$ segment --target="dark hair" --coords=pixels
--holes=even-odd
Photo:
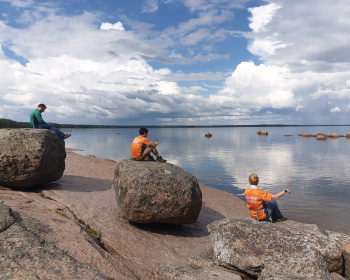
[[[145,134],[143,133],[148,133],[148,129],[146,128],[140,128],[139,133],[141,135]]]
[[[42,104],[40,104],[36,107],[47,108],[46,105],[41,103]]]

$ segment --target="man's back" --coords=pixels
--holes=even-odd
[[[141,152],[142,148],[145,144],[147,146],[152,142],[145,137],[146,136],[141,135],[137,137],[136,136],[131,146],[131,157],[134,158],[140,158],[141,156]]]

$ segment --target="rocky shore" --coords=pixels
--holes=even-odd
[[[118,165],[115,161],[80,155],[67,148],[64,173],[61,179],[37,189],[13,189],[0,187],[0,279],[346,279],[339,274],[345,275],[345,257],[349,265],[350,242],[346,236],[330,232],[326,234],[319,231],[316,226],[306,225],[289,221],[273,226],[266,223],[258,223],[251,220],[245,203],[234,195],[200,185],[202,196],[202,207],[197,221],[192,224],[177,225],[163,224],[142,224],[130,222],[122,217],[121,210],[118,206],[113,186],[114,173]],[[248,240],[256,235],[266,239],[270,238],[264,249],[256,240]],[[283,256],[294,262],[293,269],[285,270]],[[280,239],[279,235],[288,236],[282,243],[279,239],[274,245],[272,231]],[[273,267],[279,258],[277,273],[263,267]],[[279,251],[281,245],[291,244],[290,249]],[[298,271],[299,267],[309,268],[315,265],[311,271]],[[289,240],[302,245],[302,250],[295,247]],[[298,277],[294,275],[306,275],[310,277]],[[325,250],[325,243],[330,249]]]
[[[94,275],[91,279],[137,279],[155,279],[157,266],[163,265],[189,266],[191,262],[208,264],[203,260],[212,250],[212,242],[207,226],[212,222],[226,218],[248,218],[249,214],[243,201],[233,195],[200,184],[203,196],[202,210],[196,223],[187,225],[133,224],[122,218],[112,187],[114,172],[117,166],[115,161],[88,156],[82,156],[67,148],[66,167],[63,177],[41,189],[16,190],[0,186],[0,202],[11,209],[14,223],[23,229],[25,235],[31,235],[36,243],[30,245],[25,242],[19,248],[13,248],[7,253],[15,259],[3,256],[0,263],[0,279],[47,279],[87,279],[85,275]],[[55,255],[38,261],[43,253],[38,250],[38,244],[48,244],[68,260],[72,267],[63,271],[61,276],[49,265]],[[6,229],[0,235],[2,242],[0,250],[2,255],[18,239],[5,237]],[[25,268],[32,266],[31,278],[22,278]],[[62,262],[55,270],[59,270],[61,266],[66,267],[66,262]],[[24,260],[26,255],[31,256],[32,261]],[[22,257],[13,257],[14,252]],[[26,252],[27,248],[32,248],[31,252]],[[79,270],[82,276],[77,278]],[[6,239],[9,244],[2,243]],[[41,268],[36,267],[41,262]],[[44,266],[49,270],[44,272]],[[219,269],[219,273],[226,273]]]

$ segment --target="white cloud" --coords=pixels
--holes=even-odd
[[[251,9],[250,25],[252,32],[241,32],[249,42],[248,48],[254,62],[240,61],[239,52],[233,58],[221,49],[236,49],[236,45],[222,45],[218,43],[233,35],[240,33],[233,21],[235,15],[232,6],[241,6],[247,1],[209,0],[183,0],[183,4],[193,13],[183,21],[167,27],[142,22],[132,21],[125,16],[113,21],[97,12],[65,15],[60,10],[38,5],[27,10],[15,9],[22,14],[15,19],[16,24],[0,21],[0,45],[29,61],[25,67],[11,58],[8,53],[0,52],[0,115],[14,116],[19,120],[27,120],[27,112],[40,102],[47,103],[50,109],[45,114],[51,121],[98,122],[133,119],[144,120],[146,115],[151,114],[154,121],[165,120],[170,123],[212,124],[235,123],[247,124],[254,123],[348,123],[350,109],[350,54],[348,50],[350,40],[348,15],[350,10],[345,0],[330,4],[324,0],[290,0],[284,1],[268,0],[266,5]],[[156,11],[157,1],[146,1],[148,12]],[[31,5],[31,1],[11,1],[11,5]],[[200,69],[206,62],[211,62],[211,67]],[[220,83],[224,84],[216,93],[212,92]],[[177,0],[169,0],[161,3],[166,5]],[[150,65],[165,64],[156,69]],[[209,81],[216,81],[214,85],[209,85]],[[151,64],[150,59],[159,63]],[[227,66],[230,59],[232,64]]]
[[[123,31],[125,30],[122,23],[120,21],[118,22],[114,24],[113,24],[106,22],[101,24],[100,29],[103,30],[118,30]]]
[[[9,2],[11,6],[17,7],[19,8],[23,8],[33,5],[33,0],[0,0],[3,2]]]
[[[338,107],[334,107],[336,108],[333,108],[329,111],[332,113],[341,112],[341,109]]]
[[[253,62],[245,62],[240,64],[232,75],[226,79],[225,87],[216,95],[210,98],[222,104],[232,104],[232,106],[247,110],[256,109],[260,109],[264,107],[283,108],[294,107],[297,102],[294,97],[292,85],[291,81],[288,80],[289,76],[289,71],[285,68],[263,65],[255,66]]]
[[[255,32],[265,31],[265,26],[270,23],[273,18],[278,10],[282,7],[281,6],[275,3],[272,3],[258,7],[253,8],[249,8],[248,11],[250,11],[252,15],[249,19],[251,22],[248,26]]]
[[[143,8],[142,12],[147,13],[152,13],[158,10],[158,0],[144,0],[143,4]]]

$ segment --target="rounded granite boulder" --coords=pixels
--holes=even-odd
[[[65,148],[65,143],[55,132],[45,129],[0,129],[0,185],[10,187],[24,188],[42,185],[59,179],[62,177],[65,167],[65,159],[66,155]]]
[[[169,163],[164,163],[141,161],[125,160],[121,160],[115,171],[114,187],[118,204],[124,218],[130,221],[140,223],[157,223],[180,224],[190,224],[196,222],[200,212],[202,204],[202,194],[197,180],[193,175],[177,166]]]

